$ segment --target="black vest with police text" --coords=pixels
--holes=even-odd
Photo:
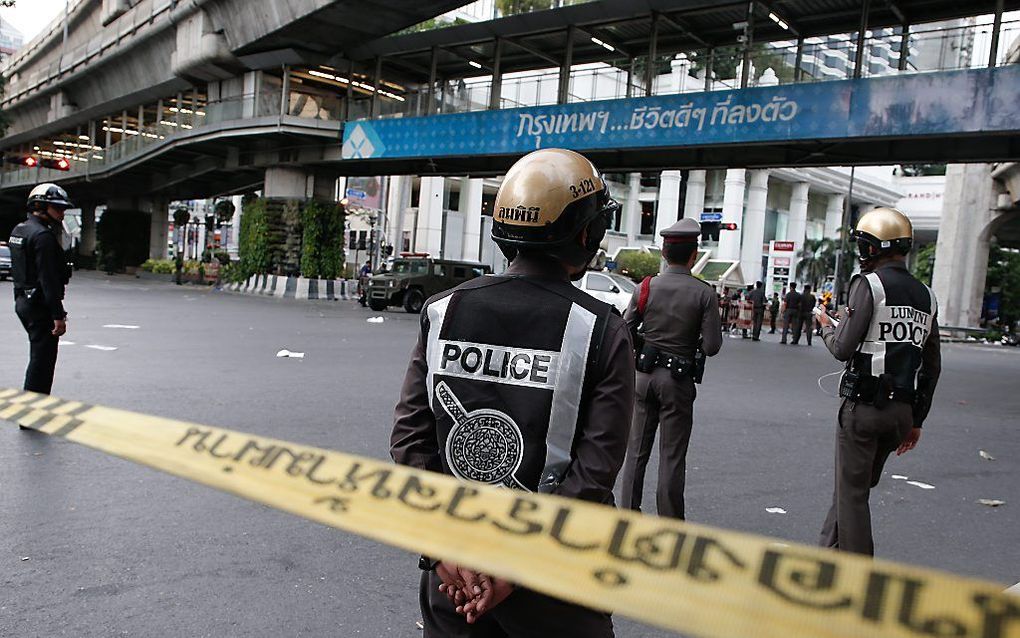
[[[890,375],[894,388],[916,390],[916,376],[922,361],[922,349],[931,332],[937,308],[937,301],[931,289],[912,276],[904,267],[886,267],[860,276],[870,288],[874,304],[874,309],[868,331],[858,353],[854,355],[854,367],[864,374],[873,376]]]
[[[575,436],[582,426],[583,411],[602,338],[611,307],[586,295],[567,282],[526,277],[488,276],[469,281],[445,295],[431,300],[422,313],[428,330],[426,346],[428,390],[445,470],[459,478],[530,491],[547,491],[562,480],[570,464]]]
[[[36,235],[43,233],[53,233],[51,229],[34,215],[30,215],[27,219],[19,224],[13,229],[8,242],[11,254],[12,280],[16,289],[33,289],[39,287],[38,273],[36,265],[36,256],[34,250]]]

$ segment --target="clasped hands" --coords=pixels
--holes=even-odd
[[[441,561],[436,566],[436,572],[442,582],[438,590],[448,596],[455,608],[456,612],[464,616],[469,624],[473,624],[482,616],[505,600],[513,591],[515,586],[510,582],[480,573],[447,561]]]

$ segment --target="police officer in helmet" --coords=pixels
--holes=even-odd
[[[66,313],[62,304],[70,273],[59,238],[65,210],[73,206],[65,190],[54,184],[47,183],[36,186],[27,199],[27,219],[15,227],[9,240],[16,312],[29,336],[30,356],[24,386],[25,390],[46,394],[50,394],[57,356],[59,337],[66,332]]]
[[[891,452],[902,454],[914,448],[920,439],[922,425],[929,411],[941,366],[936,297],[932,290],[912,276],[905,263],[913,241],[912,224],[902,212],[889,208],[878,208],[867,213],[860,219],[852,235],[857,243],[862,272],[851,280],[848,306],[842,310],[837,324],[820,308],[814,313],[822,325],[822,337],[828,349],[838,360],[848,362],[839,389],[843,399],[838,416],[834,499],[822,530],[820,545],[873,556],[874,549],[868,500],[870,489],[878,484],[884,463]]]
[[[710,285],[692,275],[691,269],[696,262],[701,231],[700,223],[686,217],[660,233],[663,237],[662,255],[668,265],[661,274],[645,279],[635,291],[624,317],[638,348],[636,389],[632,427],[622,482],[622,506],[640,511],[645,471],[658,430],[660,455],[656,498],[657,512],[660,516],[684,519],[686,458],[693,426],[693,406],[696,396],[695,384],[701,382],[705,355],[714,356],[721,348],[721,324],[716,295]]]
[[[505,274],[480,277],[428,299],[421,314],[421,329],[395,413],[390,453],[397,463],[517,490],[547,493],[613,505],[612,489],[625,454],[634,383],[632,346],[624,322],[612,307],[578,290],[569,281],[581,278],[619,208],[595,167],[583,156],[564,149],[543,149],[524,156],[507,172],[494,203],[492,238],[511,262]],[[598,637],[614,635],[610,615],[559,600],[435,558],[422,557],[421,601],[425,638],[444,636],[561,636]]]

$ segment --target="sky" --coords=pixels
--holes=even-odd
[[[63,13],[65,5],[65,0],[16,0],[15,6],[8,8],[0,8],[0,17],[18,29],[22,34],[26,43],[32,39],[50,23],[55,18]]]

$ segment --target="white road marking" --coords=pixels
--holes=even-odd
[[[767,507],[766,512],[773,514],[785,514],[788,512],[784,508],[780,507]]]
[[[906,483],[927,490],[936,489],[933,485],[919,481],[910,480]]]
[[[103,351],[113,351],[117,350],[117,347],[100,345],[94,344],[84,346],[87,348]]]
[[[906,480],[910,477],[904,475],[894,474],[890,478],[897,480]]]
[[[123,329],[128,329],[135,330],[141,327],[137,325],[115,324],[107,324],[103,326],[104,328]]]

